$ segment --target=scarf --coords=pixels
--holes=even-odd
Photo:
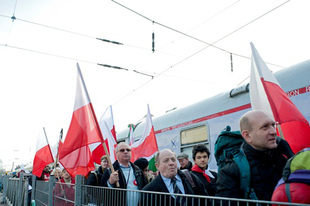
[[[203,175],[210,184],[210,177],[206,174],[204,170],[203,170],[199,167],[198,166],[196,163],[192,168],[191,171],[195,171],[196,172],[204,174]]]

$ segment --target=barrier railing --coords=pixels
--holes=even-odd
[[[84,179],[80,176],[76,176],[76,185],[61,183],[57,182],[52,175],[49,182],[40,181],[36,181],[34,176],[32,183],[32,189],[30,190],[27,177],[21,175],[21,178],[7,178],[7,182],[3,184],[4,188],[4,195],[10,204],[16,206],[28,205],[45,206],[73,205],[78,206],[128,206],[174,206],[178,205],[195,206],[242,206],[240,205],[253,206],[285,205],[296,206],[306,205],[304,204],[290,203],[263,201],[227,198],[208,196],[202,196],[178,194],[173,194],[157,192],[141,191],[113,188],[107,188],[84,185]],[[31,197],[27,193],[32,190]]]

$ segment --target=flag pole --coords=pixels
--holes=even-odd
[[[54,176],[55,176],[57,164],[58,163],[59,151],[59,144],[62,139],[63,135],[63,129],[62,127],[60,132],[58,144],[56,156],[54,164],[54,169],[55,173],[54,171]],[[60,178],[62,178],[58,176],[58,182],[60,185],[62,191],[64,191],[64,196],[66,200],[66,197],[64,189],[62,184],[61,183]]]
[[[63,128],[61,128],[60,135],[59,134],[59,139],[58,143],[56,156],[54,164],[55,171],[56,170],[57,162],[58,162],[59,152],[59,144],[62,139],[63,135]]]
[[[284,139],[284,137],[281,126],[280,124],[277,124],[277,128],[279,132],[281,138]]]
[[[104,140],[103,140],[103,136],[101,130],[101,129],[99,130],[102,136],[102,139],[103,141],[102,144],[108,160],[110,168],[111,168],[111,171],[112,173],[116,171],[115,170],[111,161],[111,159],[107,148]],[[116,182],[116,186],[119,187],[120,187],[119,182]],[[108,128],[105,121],[104,120],[104,125],[107,129]],[[111,152],[113,152],[112,150]]]
[[[102,144],[108,160],[110,168],[111,168],[111,171],[112,173],[116,171],[115,170],[111,161],[110,156],[107,149],[105,142],[104,143],[104,140]],[[119,182],[116,182],[116,186],[119,187],[120,187]]]

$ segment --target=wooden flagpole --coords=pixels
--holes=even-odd
[[[54,165],[55,170],[57,165],[59,154],[59,144],[62,139],[63,135],[63,128],[61,128],[59,139],[58,145],[57,148],[57,152],[54,164]]]
[[[59,139],[58,143],[57,152],[54,164],[54,176],[55,176],[57,164],[58,163],[59,151],[59,144],[62,139],[63,135],[63,128],[61,128],[60,135],[59,134]],[[64,191],[64,197],[66,200],[66,197],[64,189],[62,183],[60,182],[60,178],[58,175],[58,182],[60,185],[61,191]],[[65,199],[66,203],[67,203],[67,202]]]
[[[109,163],[111,170],[112,173],[116,171],[115,170],[111,161],[111,159],[105,143],[104,140],[103,140],[102,144],[108,160],[109,162]],[[119,182],[116,182],[116,186],[119,187],[120,187]],[[104,122],[106,128],[108,128],[106,124],[106,122]],[[102,134],[102,139],[103,139],[103,135]],[[112,150],[111,152],[113,152]]]
[[[109,163],[111,170],[112,173],[116,171],[115,170],[111,161],[110,156],[108,152],[107,148],[105,144],[105,142],[102,143],[102,144],[108,160],[109,162]],[[120,187],[119,182],[116,182],[116,186],[119,187]]]

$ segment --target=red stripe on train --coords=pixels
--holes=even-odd
[[[169,127],[159,130],[155,131],[155,134],[161,133],[186,126],[194,124],[207,120],[222,116],[233,113],[250,108],[251,106],[250,102],[249,104],[248,104],[234,108],[220,112],[203,117],[193,120],[186,122],[173,126]],[[286,92],[289,97],[294,96],[296,96],[305,93],[310,92],[310,85],[308,86],[294,90],[287,92]]]

